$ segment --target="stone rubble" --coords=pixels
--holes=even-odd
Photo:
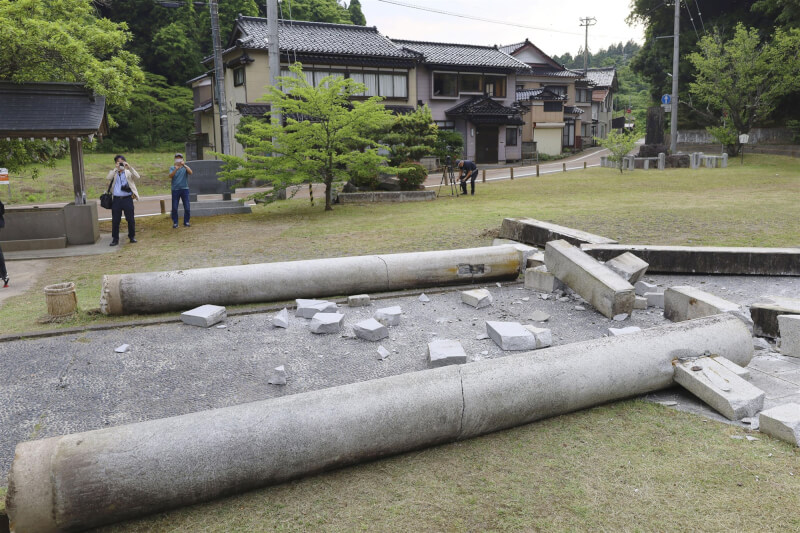
[[[486,289],[474,289],[470,290],[460,292],[462,303],[469,305],[477,309],[491,306],[494,300],[492,294]]]
[[[338,307],[336,303],[324,300],[306,299],[296,299],[297,308],[295,314],[296,317],[308,318],[311,319],[318,313],[332,313],[337,311]]]
[[[634,302],[634,310],[646,310],[648,307],[648,301],[646,297],[640,296],[636,296]]]
[[[793,357],[800,357],[800,315],[778,315],[779,330],[781,343],[780,350],[782,354]]]
[[[648,292],[652,293],[663,292],[658,290],[658,286],[657,285],[642,281],[638,281],[634,284],[635,294],[639,296],[643,296]]]
[[[517,322],[486,321],[486,325],[487,333],[494,342],[504,351],[517,351],[532,350],[536,349],[536,339],[534,335]]]
[[[378,359],[382,361],[389,357],[390,353],[384,346],[380,345],[377,347]]]
[[[128,353],[132,347],[128,344],[123,344],[118,347],[114,349],[115,353]]]
[[[286,385],[287,381],[287,374],[284,365],[282,365],[275,368],[268,381],[268,384],[277,385]]]
[[[720,362],[720,357],[701,357],[696,359],[675,364],[675,381],[725,417],[731,420],[740,420],[745,417],[754,417],[763,407],[765,393],[747,381],[741,378]]]
[[[421,293],[418,299],[421,302],[425,303],[430,302],[430,300],[428,296],[424,293]]]
[[[348,297],[348,303],[347,301],[349,307],[356,307],[369,306],[371,303],[370,296],[367,294],[360,294],[358,295],[353,295]]]
[[[353,330],[356,336],[361,339],[374,342],[389,337],[388,328],[373,318],[370,319],[364,320],[354,325]]]
[[[800,405],[796,403],[787,403],[761,412],[759,415],[759,431],[778,439],[789,443],[795,446],[800,446]]]
[[[272,319],[272,323],[273,327],[277,327],[285,329],[289,327],[289,316],[287,308],[284,308],[276,314],[274,316]]]
[[[605,266],[609,268],[631,284],[633,285],[640,281],[646,272],[649,264],[630,252],[626,252],[606,262]]]
[[[640,332],[641,328],[634,326],[630,326],[623,328],[608,328],[608,332],[610,336],[617,336],[631,334]]]
[[[226,307],[211,305],[203,305],[185,312],[180,315],[183,323],[189,325],[208,328],[220,322],[226,318]]]
[[[544,328],[539,328],[535,326],[531,325],[525,325],[524,328],[530,332],[534,337],[536,341],[536,349],[545,348],[553,345],[552,337],[552,333],[550,329]]]
[[[428,344],[428,364],[429,368],[434,368],[457,364],[463,364],[467,362],[467,356],[460,342],[455,340],[442,339],[433,341]]]
[[[400,306],[390,306],[392,307],[382,308],[377,310],[374,317],[377,321],[386,326],[398,326],[400,323],[402,314],[402,310]]]
[[[324,334],[339,333],[343,324],[344,319],[344,315],[340,313],[321,312],[314,315],[309,326],[312,333],[319,334]]]

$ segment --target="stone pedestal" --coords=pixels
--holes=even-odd
[[[97,205],[97,201],[91,201],[86,204],[82,205],[69,204],[64,207],[65,230],[68,245],[89,244],[94,244],[98,240],[100,236]]]

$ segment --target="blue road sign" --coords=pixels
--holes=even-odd
[[[661,98],[661,103],[664,104],[671,104],[671,95],[669,94],[663,94]]]

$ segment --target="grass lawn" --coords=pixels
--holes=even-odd
[[[55,162],[55,167],[51,168],[39,165],[39,177],[35,179],[31,177],[29,169],[21,176],[11,175],[11,202],[7,202],[8,198],[8,187],[0,187],[0,201],[14,205],[24,205],[38,203],[70,202],[74,200],[70,157],[66,157]],[[174,152],[165,153],[153,152],[125,152],[126,158],[142,177],[137,183],[137,188],[141,196],[169,194],[170,188],[170,181],[168,177],[168,169],[172,165]],[[117,154],[84,152],[84,163],[86,176],[87,198],[98,199],[108,185],[105,178],[109,170],[113,169],[113,157]]]
[[[602,168],[478,185],[476,196],[439,199],[433,202],[337,206],[333,212],[324,212],[319,202],[312,208],[306,199],[255,207],[252,214],[193,219],[191,229],[172,230],[168,215],[137,219],[137,245],[127,245],[106,255],[51,260],[45,273],[28,293],[7,300],[0,308],[0,320],[4,334],[119,320],[90,313],[99,306],[102,274],[165,270],[355,255],[469,247],[490,244],[504,216],[528,216],[567,225],[630,243],[747,246],[800,246],[800,220],[797,203],[800,196],[800,165],[792,158],[752,155],[743,168],[734,162],[728,170],[675,170],[625,173]],[[74,318],[56,325],[37,322],[46,312],[42,287],[64,281],[76,282],[81,312]],[[110,222],[103,222],[100,230],[110,233]],[[8,266],[13,280],[14,262]]]

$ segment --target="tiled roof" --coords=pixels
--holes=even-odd
[[[567,69],[556,69],[552,67],[532,67],[524,74],[535,76],[550,77],[573,78],[581,78],[584,74]]]
[[[7,82],[0,82],[0,137],[52,137],[81,136],[94,134],[105,129],[105,97],[95,94],[81,84],[69,83],[32,83],[18,84]]]
[[[212,99],[209,99],[204,102],[200,104],[192,110],[193,114],[195,112],[203,112],[211,109],[212,107]]]
[[[593,81],[597,87],[612,87],[616,73],[615,67],[608,67],[606,68],[600,68],[588,69],[585,77],[591,81]]]
[[[531,100],[546,100],[550,101],[563,100],[567,99],[566,95],[559,95],[545,88],[538,88],[534,89],[526,89],[516,92],[516,101]]]
[[[487,95],[477,95],[468,99],[445,111],[445,114],[449,116],[460,116],[467,117],[472,123],[486,123],[509,124],[519,125],[523,124],[519,109],[502,105]]]
[[[479,67],[487,67],[519,70],[528,68],[526,64],[516,59],[494,47],[460,44],[400,40],[394,39],[394,43],[421,56],[425,63],[437,65],[445,65]]]
[[[563,111],[567,114],[573,114],[577,115],[582,114],[586,111],[578,107],[574,106],[565,106]]]
[[[303,53],[382,57],[402,59],[415,59],[415,55],[404,50],[379,33],[375,27],[301,21],[279,20],[279,42],[281,51]],[[241,16],[237,19],[234,34],[238,39],[230,44],[250,49],[267,49],[267,18]]]
[[[237,103],[236,107],[242,116],[264,117],[270,110],[270,104],[259,104],[241,103]]]
[[[525,45],[526,43],[524,40],[523,42],[517,43],[512,44],[499,47],[499,50],[510,55]]]

